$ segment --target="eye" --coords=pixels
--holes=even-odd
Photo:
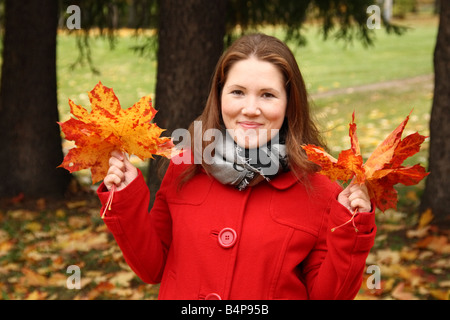
[[[240,96],[244,94],[242,90],[240,90],[236,89],[236,90],[231,91],[230,94],[238,96]]]
[[[262,97],[265,98],[275,98],[275,97],[272,93],[268,92],[266,92],[262,94]]]

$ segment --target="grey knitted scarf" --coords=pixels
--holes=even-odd
[[[208,172],[223,184],[227,184],[235,186],[240,190],[244,190],[255,177],[259,174],[268,181],[276,176],[279,172],[288,170],[288,164],[285,145],[278,135],[273,138],[266,144],[258,148],[250,149],[246,149],[238,146],[229,134],[226,133],[221,136],[224,138],[217,141],[214,149],[215,153],[212,159],[212,163],[208,167]]]

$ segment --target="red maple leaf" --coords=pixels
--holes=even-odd
[[[394,185],[399,183],[410,186],[416,184],[429,174],[424,167],[419,164],[412,166],[402,166],[403,161],[418,152],[422,143],[427,137],[423,136],[416,132],[406,137],[402,140],[401,137],[404,129],[409,119],[409,114],[406,118],[396,129],[389,134],[386,138],[374,151],[364,164],[356,132],[355,113],[353,113],[349,131],[351,145],[350,149],[341,151],[337,159],[334,158],[321,148],[310,144],[301,147],[305,150],[309,160],[321,166],[319,173],[327,176],[332,180],[336,180],[347,181],[355,176],[354,183],[366,184],[371,198],[379,209],[383,212],[390,208],[396,208],[398,198]]]
[[[173,145],[171,138],[159,137],[164,130],[151,122],[157,112],[152,106],[151,98],[149,96],[143,97],[131,107],[127,109],[122,109],[113,89],[103,86],[100,81],[89,94],[91,105],[91,112],[69,100],[72,115],[77,118],[71,118],[65,122],[59,123],[66,139],[75,141],[76,148],[70,149],[60,166],[71,172],[91,168],[92,183],[96,183],[104,178],[108,171],[110,152],[116,149],[138,157],[142,160],[152,158],[154,154],[167,157],[171,156]]]

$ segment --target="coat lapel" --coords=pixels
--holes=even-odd
[[[269,183],[275,188],[279,190],[284,190],[289,188],[299,181],[298,180],[294,174],[290,171],[277,175],[273,180],[270,180]]]

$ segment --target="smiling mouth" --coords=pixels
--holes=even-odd
[[[241,121],[243,122],[238,122],[239,125],[245,129],[256,129],[262,126],[262,124],[257,122],[249,121]]]

